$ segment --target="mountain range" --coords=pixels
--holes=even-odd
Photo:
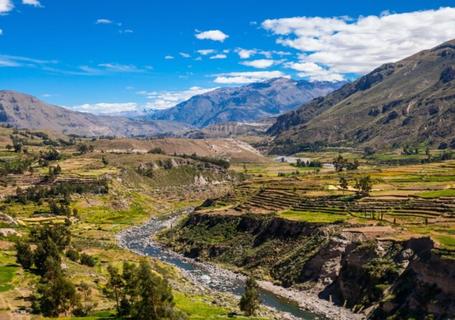
[[[296,108],[302,104],[314,98],[324,96],[330,92],[342,86],[345,82],[309,82],[305,80],[298,81],[287,78],[276,78],[263,82],[249,84],[244,86],[220,88],[201,95],[197,95],[169,109],[152,112],[141,119],[146,120],[162,120],[175,121],[201,128],[217,124],[229,122],[252,122],[264,118],[276,116]]]
[[[171,132],[175,134],[181,132],[188,130],[190,127],[180,123],[175,123],[168,121],[138,121],[129,119],[125,117],[101,116],[85,113],[73,111],[53,105],[47,104],[32,96],[12,91],[1,90],[0,93],[0,123],[7,124],[20,128],[25,128],[35,130],[46,130],[60,133],[81,135],[84,136],[147,136]]]
[[[310,147],[315,144],[321,144],[335,146],[368,146],[380,148],[391,148],[405,145],[430,144],[435,146],[455,143],[455,39],[428,50],[422,51],[396,63],[385,64],[353,82],[347,84],[324,97],[317,98],[295,110],[280,116],[268,132],[275,137],[273,144],[276,152],[293,152]]]

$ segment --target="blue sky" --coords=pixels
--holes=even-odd
[[[395,61],[411,54],[455,37],[455,5],[453,1],[428,0],[336,1],[279,1],[233,0],[227,1],[121,0],[0,0],[0,89],[10,89],[32,94],[48,102],[81,110],[102,113],[145,108],[165,108],[193,95],[216,87],[238,85],[279,76],[285,76],[300,79],[333,81],[354,78],[385,62]]]

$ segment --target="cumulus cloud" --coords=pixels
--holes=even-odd
[[[118,113],[131,111],[135,111],[139,109],[139,104],[132,102],[125,103],[100,103],[88,104],[90,103],[68,107],[67,108],[78,111],[83,112],[97,114],[114,114]]]
[[[14,6],[11,0],[0,0],[0,14],[4,14],[10,12],[14,7]]]
[[[148,101],[145,108],[157,110],[167,109],[173,107],[179,103],[189,99],[194,96],[202,94],[217,89],[215,88],[210,88],[192,87],[186,90],[178,91],[141,91],[137,93],[144,96],[148,99]]]
[[[200,40],[209,40],[222,42],[229,37],[228,35],[223,32],[219,30],[209,30],[207,31],[201,31],[195,34],[195,37]]]
[[[210,59],[226,59],[227,57],[227,55],[225,54],[217,54],[215,55],[210,57]]]
[[[273,57],[273,55],[283,56],[288,55],[290,55],[290,53],[285,51],[278,51],[274,50],[270,51],[264,50],[254,49],[250,49],[238,48],[234,50],[239,56],[242,59],[248,59],[255,55],[262,55],[266,58],[269,59]]]
[[[293,66],[306,69],[301,73],[313,74],[318,72],[327,73],[329,78],[344,73],[352,73],[363,74],[384,63],[396,61],[411,55],[419,51],[433,47],[443,42],[455,38],[455,8],[442,8],[435,10],[418,11],[406,13],[391,13],[386,12],[378,16],[367,16],[354,19],[347,17],[334,17],[330,18],[318,17],[300,17],[264,20],[262,27],[277,36],[277,43],[301,51],[300,60],[302,66]],[[315,64],[326,71],[316,70]]]
[[[98,24],[112,24],[113,22],[112,20],[108,19],[100,18],[102,19],[97,19],[95,23]]]
[[[257,50],[255,49],[245,49],[239,48],[235,50],[241,59],[249,59],[249,58],[257,53]]]
[[[175,57],[171,55],[167,55],[163,58],[166,60],[173,60],[174,58]]]
[[[254,72],[236,72],[226,73],[215,75],[214,83],[223,84],[245,84],[263,81],[274,78],[283,77],[289,78],[289,76],[280,71],[256,71]]]
[[[40,7],[42,6],[39,0],[22,0],[22,3],[25,5],[30,5],[36,7]]]
[[[326,81],[333,82],[346,80],[342,74],[330,71],[326,68],[324,68],[317,64],[312,62],[307,62],[297,63],[293,62],[291,63],[287,63],[285,66],[298,72],[298,76],[303,78],[307,78],[311,81]]]
[[[242,65],[248,66],[260,69],[263,69],[268,68],[276,64],[276,61],[269,59],[257,59],[259,60],[254,60],[241,62]]]
[[[191,55],[185,52],[179,52],[179,55],[184,58],[190,58],[191,56]]]

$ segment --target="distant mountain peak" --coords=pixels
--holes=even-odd
[[[280,77],[238,87],[219,88],[215,90],[195,96],[169,109],[152,112],[142,118],[148,120],[169,120],[181,122],[197,127],[201,127],[228,122],[247,122],[256,121],[262,118],[275,116],[298,107],[305,102],[317,97],[323,96],[339,87],[344,83],[311,83],[305,80],[298,81],[290,78]]]

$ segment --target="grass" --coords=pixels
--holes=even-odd
[[[288,210],[278,213],[279,216],[290,220],[301,221],[312,223],[338,223],[346,221],[350,217],[346,214],[341,214],[317,212],[297,211],[291,210]]]
[[[4,292],[13,289],[13,285],[11,283],[18,268],[16,266],[12,266],[8,265],[9,266],[0,266],[0,292]]]
[[[455,250],[455,236],[451,235],[434,235],[433,238],[444,248],[448,249]]]
[[[217,306],[209,302],[205,301],[204,297],[200,296],[189,297],[179,293],[174,294],[176,305],[179,309],[188,314],[190,320],[204,320],[227,319],[231,319],[228,315],[232,310],[229,310],[223,307]],[[241,319],[258,320],[264,318],[237,316],[235,316],[235,319]]]
[[[444,189],[442,190],[428,191],[415,194],[417,195],[417,196],[425,198],[429,198],[448,197],[455,197],[455,189]]]

